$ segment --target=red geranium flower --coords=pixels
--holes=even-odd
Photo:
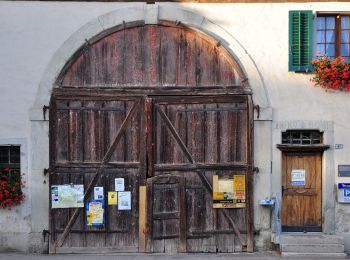
[[[315,75],[311,79],[312,82],[314,82],[315,86],[319,86],[323,88],[327,91],[329,89],[333,89],[343,91],[350,91],[350,62],[346,62],[344,58],[340,56],[335,58],[334,60],[330,60],[327,56],[323,56],[318,59],[313,59],[312,63],[314,67],[314,71]]]
[[[19,171],[8,169],[4,169],[6,170],[0,171],[0,208],[7,208],[9,211],[14,206],[18,205],[25,200],[25,196],[22,191],[21,187],[25,187],[24,186],[21,180],[21,175]]]

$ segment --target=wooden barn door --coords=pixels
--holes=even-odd
[[[105,224],[99,228],[85,225],[86,214],[84,209],[50,208],[51,252],[135,252],[139,251],[160,252],[222,252],[253,251],[253,163],[252,152],[253,138],[252,94],[247,78],[237,62],[221,43],[209,36],[178,23],[161,20],[161,24],[127,23],[113,27],[86,41],[65,65],[55,83],[50,109],[50,185],[70,184],[85,185],[85,199],[93,199],[93,187],[103,187],[106,201],[107,192],[114,190],[114,179],[124,177],[126,190],[131,192],[131,210],[117,210],[115,205],[105,205]],[[234,178],[235,174],[244,179],[246,195],[245,207],[228,209],[213,209],[213,176],[220,178]],[[148,220],[146,224],[144,201],[153,205],[147,208]],[[139,204],[139,193],[143,200]]]
[[[153,113],[150,128],[154,132],[149,132],[148,140],[152,140],[148,154],[149,163],[148,180],[149,193],[151,204],[149,208],[149,237],[148,250],[154,252],[234,252],[241,251],[252,245],[251,222],[251,202],[248,201],[246,208],[227,209],[214,209],[212,197],[212,180],[214,175],[223,176],[245,175],[249,184],[251,183],[249,174],[250,150],[249,146],[251,125],[249,119],[249,99],[245,96],[190,96],[186,97],[158,97],[153,100]],[[247,200],[251,198],[248,187]],[[185,188],[185,195],[181,192]],[[179,177],[174,176],[182,176],[183,180]]]
[[[85,200],[94,200],[93,187],[104,187],[105,211],[105,224],[101,227],[90,227],[86,225],[86,213],[85,208],[52,208],[50,196],[50,203],[51,242],[50,247],[51,252],[82,252],[109,252],[113,251],[124,252],[138,252],[138,199],[139,183],[141,170],[140,145],[140,130],[141,126],[140,109],[140,100],[133,98],[120,98],[116,99],[96,96],[87,98],[67,96],[63,92],[63,95],[55,95],[51,103],[50,124],[51,146],[50,185],[60,185],[64,184],[79,185],[84,185]],[[107,192],[115,190],[115,178],[124,178],[126,191],[130,191],[132,195],[132,200],[131,210],[117,210],[115,205],[107,205]]]

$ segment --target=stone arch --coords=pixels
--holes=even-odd
[[[157,24],[163,21],[171,21],[177,24],[182,24],[205,33],[217,40],[231,55],[240,67],[244,75],[250,75],[246,80],[253,92],[253,102],[261,107],[269,107],[269,102],[267,93],[263,81],[259,72],[250,56],[247,52],[236,39],[221,27],[202,16],[187,10],[155,5],[154,6],[144,5],[141,7],[133,7],[123,8],[113,11],[95,19],[82,27],[66,41],[57,51],[49,63],[41,80],[34,104],[34,110],[42,109],[43,106],[48,104],[51,96],[52,89],[57,86],[56,82],[63,68],[76,52],[86,44],[87,40],[92,40],[97,35],[101,35],[109,29],[114,28],[118,25],[122,26],[128,23],[132,23]],[[39,120],[43,118],[37,118],[41,113],[32,113],[31,118]]]

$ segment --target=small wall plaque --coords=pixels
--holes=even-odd
[[[338,165],[338,176],[341,177],[350,177],[350,165]]]
[[[336,149],[343,149],[343,144],[335,144],[334,147]]]

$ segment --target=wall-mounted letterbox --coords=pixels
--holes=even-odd
[[[338,165],[338,176],[341,177],[350,177],[350,165]]]
[[[338,202],[341,203],[350,203],[350,183],[338,183]]]

